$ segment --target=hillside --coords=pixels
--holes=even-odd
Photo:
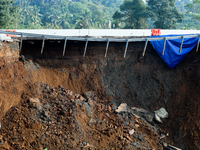
[[[197,53],[195,48],[184,59],[181,63],[171,70],[159,56],[150,44],[148,44],[145,57],[141,57],[144,47],[144,42],[140,42],[130,43],[126,58],[123,58],[125,43],[110,43],[109,49],[106,59],[104,56],[106,43],[102,42],[89,42],[86,57],[83,57],[85,42],[77,41],[68,41],[66,54],[63,58],[62,54],[64,41],[52,40],[45,40],[45,46],[44,53],[41,55],[41,40],[23,40],[23,45],[22,50],[19,54],[19,47],[18,42],[10,43],[3,42],[0,51],[0,100],[1,120],[0,137],[1,143],[0,148],[9,150],[22,148],[27,149],[40,149],[49,148],[49,150],[60,149],[142,149],[154,149],[158,150],[162,149],[162,145],[170,144],[185,150],[191,149],[196,150],[200,150],[199,117],[200,113],[199,100],[199,79],[200,69],[199,52]],[[162,107],[165,108],[169,114],[168,118],[162,119],[162,124],[155,120],[155,116],[154,112]],[[126,103],[128,107],[122,112],[118,111],[120,105]]]

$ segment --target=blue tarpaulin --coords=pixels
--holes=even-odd
[[[150,42],[155,50],[156,50],[159,55],[172,70],[177,64],[181,62],[188,53],[197,45],[198,41],[199,38],[197,37],[194,38],[185,38],[183,42],[181,53],[179,53],[180,48],[182,40],[183,39],[178,39],[166,40],[166,43],[164,55],[162,55],[163,48],[164,44],[164,40],[152,41],[150,41]],[[162,37],[179,36],[184,36],[182,35],[162,35],[160,36],[149,36],[152,37]]]

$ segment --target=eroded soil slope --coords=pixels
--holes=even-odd
[[[148,45],[145,57],[141,57],[144,45],[144,43],[130,43],[126,58],[123,58],[125,44],[119,43],[110,43],[107,58],[104,58],[106,43],[88,43],[88,47],[86,57],[83,56],[85,42],[80,42],[76,43],[72,41],[67,42],[66,56],[62,57],[63,41],[47,41],[45,44],[44,53],[40,54],[41,48],[41,41],[28,42],[24,41],[22,50],[19,57],[18,50],[9,44],[5,44],[1,47],[0,76],[0,106],[1,112],[0,117],[4,117],[4,122],[6,122],[5,114],[11,107],[23,102],[17,107],[26,109],[29,108],[27,99],[36,97],[40,98],[41,103],[43,103],[41,95],[42,93],[39,87],[40,82],[56,87],[60,85],[76,93],[81,94],[90,90],[95,91],[98,98],[97,102],[116,107],[123,102],[128,104],[129,106],[142,108],[150,112],[152,112],[162,107],[166,108],[169,113],[169,118],[165,120],[162,126],[162,132],[165,134],[169,133],[167,141],[172,141],[174,145],[183,149],[194,150],[200,149],[199,145],[200,137],[200,123],[199,116],[200,112],[199,87],[200,66],[199,53],[194,50],[176,67],[172,70],[169,69],[149,43]],[[21,114],[23,117],[23,110]]]
[[[84,97],[60,86],[55,88],[45,84],[37,83],[38,91],[42,92],[31,96],[37,96],[37,98],[30,98],[11,108],[1,120],[0,139],[0,148],[13,150],[20,149],[27,149],[43,150],[45,147],[51,150],[82,149],[158,149],[162,149],[160,142],[160,135],[156,127],[149,124],[143,119],[131,112],[117,113],[112,109],[113,105],[108,105],[97,102],[98,99],[93,92],[87,92]]]

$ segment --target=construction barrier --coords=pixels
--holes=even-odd
[[[6,36],[13,37],[17,37],[17,35],[7,34],[6,35]],[[16,30],[7,30],[5,31],[12,32],[16,32]]]
[[[161,34],[161,29],[152,29],[151,31],[151,35],[154,36],[162,35]]]

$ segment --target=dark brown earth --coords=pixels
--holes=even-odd
[[[11,148],[17,149],[11,143],[15,144],[19,146],[24,142],[26,148],[31,146],[30,142],[26,139],[17,141],[13,135],[14,131],[9,127],[9,123],[12,127],[16,126],[17,137],[21,134],[21,130],[25,130],[29,127],[16,125],[20,122],[20,118],[26,123],[32,121],[24,118],[31,118],[31,115],[36,115],[36,129],[29,128],[34,132],[35,147],[33,143],[32,148],[41,147],[42,148],[47,147],[51,149],[56,142],[49,142],[49,135],[44,137],[46,143],[40,139],[46,130],[41,128],[48,123],[38,122],[40,111],[34,112],[35,108],[31,107],[28,98],[39,98],[43,106],[44,103],[43,90],[46,86],[55,87],[61,86],[79,94],[82,94],[87,91],[94,91],[98,98],[97,103],[112,107],[112,111],[108,114],[119,120],[122,119],[113,112],[123,101],[131,107],[137,107],[145,109],[152,113],[163,106],[169,113],[169,118],[162,120],[165,122],[160,125],[160,129],[157,136],[147,132],[146,128],[150,127],[149,125],[140,132],[148,137],[139,144],[147,142],[149,148],[161,149],[159,144],[164,141],[158,141],[160,132],[170,135],[165,140],[168,144],[172,144],[182,149],[195,150],[200,149],[200,123],[199,78],[200,73],[199,66],[199,53],[194,50],[178,65],[174,69],[170,70],[149,43],[147,48],[147,52],[144,58],[140,57],[145,43],[131,43],[128,50],[127,57],[123,58],[125,43],[111,43],[108,52],[107,58],[104,57],[106,43],[89,43],[85,59],[82,57],[85,43],[81,42],[76,43],[72,41],[68,41],[66,54],[62,58],[63,41],[47,41],[45,44],[44,54],[40,54],[42,41],[33,43],[24,42],[21,54],[22,58],[19,57],[17,48],[11,44],[4,43],[0,51],[0,98],[1,118],[3,116],[1,134],[3,143]],[[106,139],[111,143],[115,142],[116,149],[120,146],[125,148],[128,145],[123,145],[123,139],[116,143],[117,134],[124,134],[123,126],[114,130],[114,140],[110,141]],[[77,148],[81,147],[76,141],[76,139],[84,140],[88,137],[95,137],[96,134],[81,134],[73,139],[76,143]],[[59,108],[52,105],[57,102],[61,105],[60,99],[56,100],[50,98],[48,101],[51,108],[56,110]],[[92,144],[96,148],[102,149],[102,145],[94,143],[100,139],[91,138],[92,142],[86,141],[86,143]],[[18,114],[17,122],[10,123],[16,113]],[[80,108],[72,113],[83,114]],[[88,122],[89,118],[86,117],[79,122]],[[102,111],[97,118],[101,118],[106,111]],[[66,110],[72,104],[70,98]],[[83,126],[83,129],[91,130],[91,127]],[[135,117],[129,118],[135,123]],[[138,138],[132,137],[132,140],[138,140]],[[23,136],[27,138],[28,132]],[[111,147],[104,147],[104,149],[110,149]],[[73,118],[78,121],[78,116]],[[6,118],[6,116],[14,116],[10,118]],[[63,133],[63,125],[60,126]],[[145,123],[140,123],[145,127]],[[95,105],[92,109],[96,110]],[[73,133],[78,132],[75,129]],[[45,87],[41,87],[44,83]],[[55,114],[56,117],[60,115]],[[95,131],[97,129],[95,124]]]
[[[40,98],[30,98],[11,108],[2,119],[0,132],[1,136],[1,142],[0,147],[3,149],[42,149],[47,148],[51,150],[58,149],[136,149],[161,149],[162,147],[159,142],[160,135],[153,130],[151,125],[144,121],[134,114],[121,113],[117,115],[110,105],[105,105],[96,101],[98,98],[93,96],[90,98],[83,98],[82,96],[60,86],[56,88],[48,86],[47,84],[37,84],[37,85],[42,93],[34,95]],[[129,133],[130,129],[135,132],[131,135]],[[128,125],[126,122],[128,119]]]

